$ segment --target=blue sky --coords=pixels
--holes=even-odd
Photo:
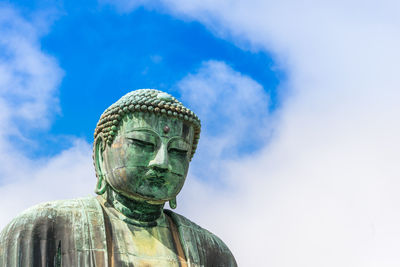
[[[223,61],[237,71],[252,78],[264,87],[270,95],[269,109],[273,110],[278,103],[276,88],[283,76],[283,71],[278,71],[271,56],[266,52],[240,48],[231,42],[217,37],[199,22],[179,20],[170,15],[141,7],[130,13],[120,14],[114,7],[100,4],[95,1],[85,1],[80,5],[70,2],[32,1],[28,7],[24,1],[15,5],[28,21],[35,13],[47,11],[54,20],[49,27],[49,31],[41,38],[40,43],[42,51],[54,57],[65,74],[60,85],[57,95],[59,99],[60,112],[56,114],[49,129],[34,132],[29,128],[25,133],[37,143],[28,150],[33,157],[54,155],[72,144],[69,135],[83,138],[90,143],[95,125],[100,115],[108,106],[130,90],[142,88],[155,88],[169,92],[179,97],[177,83],[189,73],[195,72],[204,61],[211,60]],[[247,153],[256,150],[262,140],[255,140],[240,148],[240,153]],[[217,127],[208,127],[208,131],[218,131]]]
[[[194,110],[202,120],[202,135],[183,190],[178,196],[178,212],[221,237],[233,252],[240,266],[260,266],[260,254],[263,266],[383,267],[400,265],[400,194],[399,140],[400,94],[400,35],[399,1],[395,0],[374,1],[356,0],[318,1],[260,0],[134,0],[44,1],[0,1],[0,195],[7,205],[0,205],[0,228],[23,210],[37,203],[93,195],[95,175],[91,157],[92,134],[98,118],[105,108],[131,89],[149,87],[169,91]]]

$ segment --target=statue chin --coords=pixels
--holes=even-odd
[[[108,188],[117,194],[121,195],[129,199],[136,201],[144,201],[151,204],[162,204],[171,200],[174,200],[180,191],[181,187],[177,188],[171,188],[165,185],[157,185],[147,186],[144,188],[139,187],[139,188],[134,187],[132,188],[124,187],[116,185],[110,184],[112,183],[107,182]]]
[[[126,192],[125,190],[123,191],[118,191],[114,189],[113,189],[116,193],[121,195],[131,200],[136,201],[146,202],[150,204],[163,204],[171,199],[175,198],[173,197],[172,197],[168,199],[161,199],[150,196],[143,195],[139,193],[135,192]]]

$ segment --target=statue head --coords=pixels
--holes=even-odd
[[[101,116],[94,134],[94,162],[98,180],[96,188],[96,194],[103,194],[108,187],[128,198],[135,200],[143,200],[150,203],[159,204],[169,201],[173,204],[176,196],[182,188],[188,171],[189,163],[195,152],[200,134],[200,121],[196,115],[169,94],[153,89],[140,89],[129,93],[107,108]]]

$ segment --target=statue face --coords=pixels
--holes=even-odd
[[[181,189],[184,183],[187,173],[189,165],[193,139],[193,127],[178,119],[149,113],[136,113],[134,114],[126,115],[121,122],[118,132],[111,146],[107,146],[102,153],[102,171],[105,175],[107,181],[111,187],[118,192],[129,198],[140,199],[144,199],[155,203],[159,203],[167,201],[175,197]]]

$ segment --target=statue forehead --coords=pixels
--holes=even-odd
[[[128,115],[124,117],[123,122],[121,126],[124,130],[126,132],[132,131],[139,128],[146,128],[151,129],[155,131],[161,135],[174,136],[181,136],[189,141],[191,136],[193,138],[193,127],[190,125],[176,118],[172,118],[164,115],[160,115],[149,113],[134,113]]]

